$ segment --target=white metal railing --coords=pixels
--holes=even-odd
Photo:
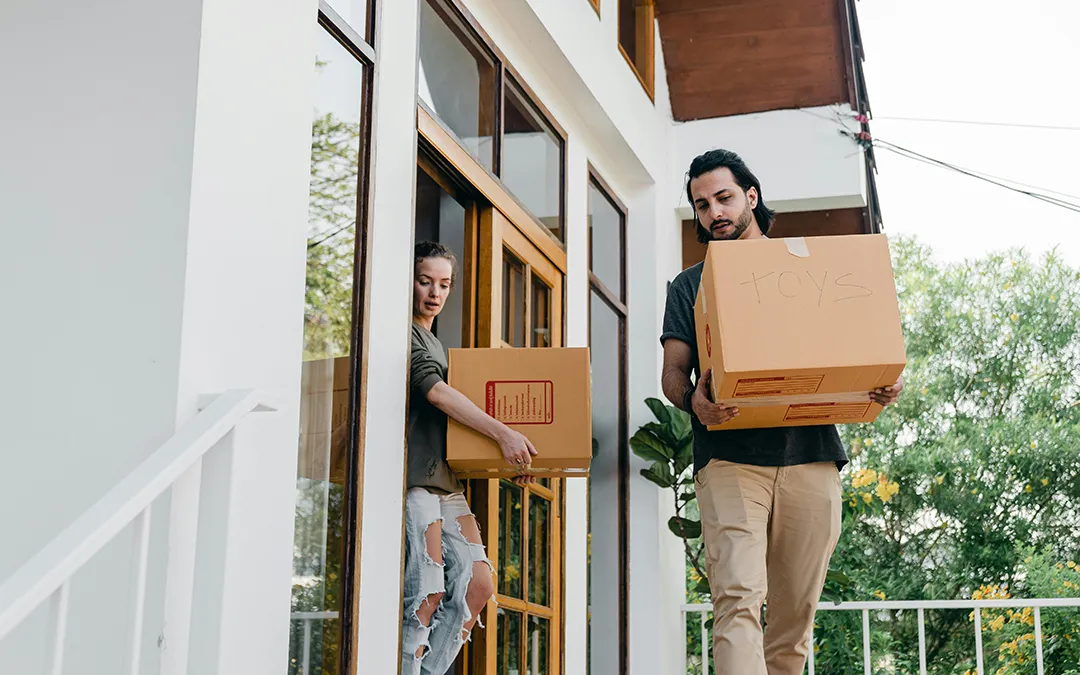
[[[1033,608],[1037,675],[1044,675],[1041,608],[1056,607],[1080,607],[1080,598],[1020,599],[1009,599],[987,600],[941,600],[846,602],[842,603],[820,602],[817,611],[858,611],[862,613],[863,660],[865,675],[872,675],[872,664],[870,634],[870,612],[890,610],[904,610],[917,612],[920,674],[927,675],[925,624],[925,610],[969,609],[974,611],[974,621],[977,674],[984,675],[982,632],[982,610],[996,608]],[[688,614],[698,614],[700,622],[702,665],[701,674],[708,675],[711,643],[706,619],[713,612],[710,604],[688,604],[681,607],[683,635],[687,634]],[[815,675],[814,652],[814,638],[811,634],[807,669],[809,675]],[[684,672],[691,665],[684,654]]]
[[[200,399],[207,402],[195,417],[19,569],[0,586],[0,641],[46,602],[50,601],[46,659],[48,675],[62,675],[72,576],[127,527],[134,524],[136,556],[135,560],[134,591],[131,595],[131,621],[128,629],[125,674],[138,675],[141,655],[152,503],[193,471],[201,469],[203,457],[212,449],[250,412],[275,409],[263,404],[261,395],[253,390],[231,390],[219,395]],[[166,575],[166,621],[172,618],[177,626],[190,622],[191,596],[194,577],[194,550],[184,557],[190,569],[177,570],[172,559],[175,551],[171,550]],[[169,615],[169,590],[176,594],[177,577],[185,583],[187,617]],[[185,652],[178,663],[162,662],[162,674],[184,673],[187,660],[186,650],[173,650]],[[182,514],[173,488],[174,501],[170,508],[170,522],[175,523],[178,516],[189,517],[190,513]],[[194,508],[198,509],[198,497],[207,489],[196,480]],[[182,639],[172,647],[186,647],[186,634]],[[186,534],[193,534],[190,523]]]
[[[325,611],[321,612],[293,612],[290,616],[291,621],[298,621],[302,622],[303,632],[302,649],[301,658],[302,670],[297,671],[303,675],[311,675],[310,665],[311,659],[312,623],[315,621],[322,621],[335,620],[339,618],[339,613],[332,611]]]

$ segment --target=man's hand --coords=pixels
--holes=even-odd
[[[883,406],[887,406],[895,403],[904,387],[903,377],[901,376],[898,380],[895,385],[880,388],[870,391],[870,399]]]
[[[727,407],[713,403],[709,398],[709,389],[708,384],[711,378],[711,369],[707,369],[699,379],[691,399],[691,404],[694,413],[702,424],[706,426],[720,425],[740,415],[737,407]]]

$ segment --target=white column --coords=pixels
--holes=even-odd
[[[231,467],[212,455],[204,464],[200,502],[200,547],[192,605],[191,666],[206,674],[281,672],[287,665],[303,314],[317,1],[214,0],[203,2],[198,24],[191,27],[199,37],[197,89],[194,96],[193,163],[190,180],[189,221],[186,255],[176,416],[178,425],[195,415],[199,395],[235,388],[255,387],[268,393],[279,411],[247,420],[233,440]],[[225,499],[221,486],[228,484],[227,513],[206,506]],[[205,554],[222,557],[205,568]],[[205,629],[218,624],[213,635]]]
[[[566,144],[566,236],[568,269],[566,291],[567,347],[588,346],[589,315],[588,246],[588,169],[586,149],[577,137],[571,135]],[[583,478],[567,478],[564,483],[566,493],[564,558],[565,562],[564,587],[565,642],[564,646],[566,674],[585,674],[588,656],[586,639],[588,626],[587,559],[587,480]]]
[[[376,35],[378,57],[375,72],[371,220],[369,239],[370,270],[364,331],[367,337],[366,372],[363,392],[365,411],[364,447],[359,614],[354,633],[360,673],[398,673],[402,601],[402,521],[405,465],[404,440],[408,370],[416,159],[416,109],[418,0],[382,1]]]

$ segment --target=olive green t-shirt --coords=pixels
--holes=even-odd
[[[411,339],[410,397],[408,439],[407,488],[422,487],[436,493],[449,494],[463,491],[463,486],[454,475],[446,461],[447,415],[427,401],[427,395],[437,383],[446,381],[448,366],[445,348],[435,335],[422,326],[413,323]]]

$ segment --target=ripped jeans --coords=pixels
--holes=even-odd
[[[458,518],[473,516],[470,507],[463,494],[438,495],[421,488],[412,488],[407,491],[406,505],[404,602],[402,675],[444,675],[450,668],[467,639],[463,627],[473,618],[465,597],[472,579],[474,562],[482,562],[493,569],[482,544],[470,543],[463,534]],[[426,535],[429,525],[442,522],[442,565],[428,554]],[[428,626],[423,626],[416,613],[428,597],[437,593],[445,594]]]

